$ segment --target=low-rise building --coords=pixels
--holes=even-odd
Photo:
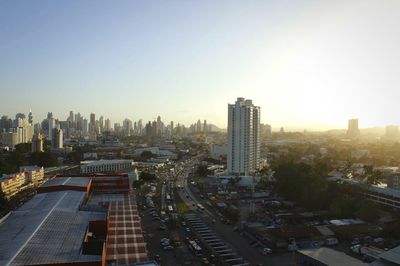
[[[136,156],[140,156],[143,152],[150,152],[154,155],[169,158],[167,159],[173,160],[177,159],[177,154],[169,150],[163,149],[158,148],[160,147],[147,147],[143,148],[138,148],[135,150],[135,154]]]
[[[44,169],[43,167],[33,166],[23,166],[21,167],[20,168],[20,172],[24,172],[25,176],[26,183],[31,184],[35,186],[41,184],[44,178]]]
[[[25,173],[16,173],[18,174],[8,175],[4,175],[4,176],[0,178],[0,187],[6,198],[8,199],[12,197],[21,191],[26,182],[25,175]]]
[[[1,190],[5,195],[8,199],[14,196],[22,190],[32,186],[37,186],[41,184],[44,178],[44,168],[35,166],[23,166],[19,168],[20,172],[15,174],[9,175],[5,175],[0,178]]]
[[[360,266],[367,266],[368,264],[358,260],[342,252],[337,251],[329,248],[321,247],[323,248],[314,249],[298,250],[296,253],[296,265],[301,266],[341,266],[345,265]]]
[[[134,164],[133,160],[98,160],[94,161],[82,161],[81,164],[81,173],[86,174],[94,173],[109,172],[128,172],[133,170],[134,168]]]

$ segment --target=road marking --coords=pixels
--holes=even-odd
[[[64,185],[72,178],[70,177],[66,179],[62,184],[63,185]]]
[[[50,215],[54,210],[56,208],[57,208],[60,203],[64,198],[67,194],[67,192],[64,192],[64,195],[59,199],[55,205],[44,218],[43,220],[31,235],[25,242],[18,250],[15,254],[6,265],[7,266],[9,266],[15,259],[33,237],[41,227]]]

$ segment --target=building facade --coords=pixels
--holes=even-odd
[[[3,132],[2,135],[2,142],[4,146],[8,146],[9,148],[13,149],[16,147],[14,146],[18,144],[18,134],[14,132]]]
[[[99,160],[95,161],[85,161],[81,162],[81,173],[86,174],[107,172],[105,173],[112,172],[128,172],[132,170],[133,170],[133,160]]]
[[[0,187],[6,198],[10,198],[17,194],[25,184],[25,174],[23,173],[18,173],[16,174],[7,176],[3,176],[0,180]]]
[[[22,166],[19,171],[25,174],[25,182],[28,184],[35,186],[37,186],[43,182],[44,176],[44,169],[43,167],[33,166]]]
[[[44,168],[35,166],[24,166],[20,168],[20,172],[15,174],[9,175],[5,175],[2,177],[0,177],[0,189],[4,194],[7,199],[11,198],[21,191],[29,187],[36,186],[40,185],[44,178]]]
[[[44,151],[43,146],[43,137],[41,133],[37,133],[39,134],[35,134],[32,140],[32,152],[42,152]]]
[[[52,143],[52,148],[57,149],[62,149],[63,147],[63,130],[55,128],[56,129],[53,129]]]
[[[236,104],[228,104],[228,141],[227,164],[228,173],[233,174],[243,174],[247,175],[253,173],[258,167],[260,155],[260,107],[254,106],[251,100],[246,100],[243,98],[237,98]]]

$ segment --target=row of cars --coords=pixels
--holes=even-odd
[[[169,251],[167,250],[172,250],[175,248],[172,245],[171,240],[167,238],[162,238],[160,241],[160,243],[163,248],[163,250]]]
[[[154,206],[153,199],[152,201],[153,193],[151,192],[147,194],[146,194],[145,198],[146,200],[146,204],[148,208],[147,210],[152,217],[152,220],[155,221],[159,221],[160,223],[157,229],[160,230],[166,230],[167,228],[165,224],[167,222],[168,218],[160,218],[160,217],[157,212],[157,210]]]

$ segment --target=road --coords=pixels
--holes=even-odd
[[[220,222],[218,214],[207,206],[204,200],[200,199],[190,188],[188,181],[188,176],[192,170],[199,162],[199,158],[197,158],[192,160],[188,163],[177,173],[175,185],[182,188],[178,190],[181,197],[185,202],[193,211],[197,211],[197,204],[202,204],[206,209],[202,212],[198,212],[213,230],[236,249],[240,254],[245,259],[253,265],[265,265],[276,266],[293,265],[292,260],[292,255],[288,253],[284,253],[270,254],[266,256],[262,255],[260,248],[254,248],[249,245],[249,241],[238,233],[233,231],[233,227]]]

